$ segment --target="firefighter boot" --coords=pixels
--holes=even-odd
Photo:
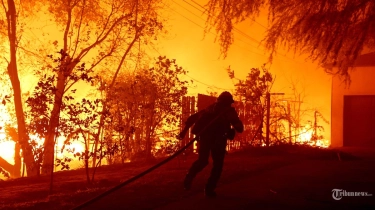
[[[188,173],[185,177],[184,181],[183,185],[184,183],[184,189],[186,190],[190,190],[191,188],[192,183],[194,176],[192,176],[192,175]]]
[[[211,198],[215,198],[217,195],[215,191],[207,188],[206,187],[204,193],[206,197]]]

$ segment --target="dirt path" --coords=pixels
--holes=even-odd
[[[375,184],[374,180],[375,174],[375,170],[369,168],[375,164],[369,161],[353,162],[322,161],[302,161],[302,162],[277,168],[258,175],[242,179],[232,183],[221,186],[217,191],[219,195],[214,199],[206,199],[200,194],[157,208],[165,210],[170,209],[375,209]],[[347,191],[362,192],[368,192],[374,195],[370,197],[344,197],[340,200],[334,200],[332,197],[332,189],[343,189]]]
[[[128,197],[125,189],[114,194],[87,208],[106,209],[104,208],[119,209],[217,209],[375,209],[375,168],[375,159],[371,156],[349,159],[344,156],[331,158],[326,157],[304,158],[299,159],[284,155],[261,157],[252,157],[248,166],[241,155],[228,158],[225,171],[217,191],[218,197],[214,199],[208,199],[203,196],[203,185],[210,169],[202,177],[198,177],[191,192],[184,192],[181,185],[177,184],[172,196],[156,186],[151,186],[142,193],[138,193],[136,198],[126,201]],[[341,189],[351,192],[368,192],[374,196],[362,197],[344,197],[340,200],[333,200],[332,189]],[[243,165],[241,172],[233,173],[239,165]],[[154,193],[145,193],[150,191]]]
[[[182,188],[182,181],[187,170],[195,158],[195,156],[174,160],[151,173],[90,205],[86,209],[234,209],[375,209],[375,150],[368,150],[364,152],[360,150],[346,151],[338,156],[336,151],[326,151],[298,148],[286,148],[266,149],[262,148],[248,150],[231,154],[226,157],[224,169],[217,191],[218,197],[214,199],[208,199],[203,196],[203,187],[211,169],[211,164],[195,178],[191,192],[185,192]],[[155,163],[139,164],[134,163],[126,165],[101,168],[98,172],[97,185],[87,186],[84,179],[84,170],[73,171],[56,174],[54,195],[48,195],[49,178],[44,177],[37,179],[21,179],[0,183],[0,209],[70,209],[119,184],[153,165]],[[332,189],[341,189],[351,192],[364,192],[373,193],[372,197],[344,197],[337,201],[332,198]],[[348,155],[351,151],[356,156]]]

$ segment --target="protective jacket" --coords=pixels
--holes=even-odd
[[[231,130],[231,125],[234,129],[234,130],[240,133],[243,132],[243,125],[237,114],[236,110],[232,107],[221,103],[217,102],[212,104],[206,108],[192,115],[187,119],[186,123],[186,127],[190,127],[193,126],[192,133],[199,136],[205,136],[209,135],[219,137],[226,136],[233,136],[231,139],[234,137],[233,133],[230,135],[229,134],[234,131]]]

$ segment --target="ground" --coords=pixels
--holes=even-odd
[[[241,151],[230,153],[226,156],[223,174],[217,189],[218,196],[214,199],[205,198],[203,194],[203,188],[211,168],[210,164],[196,178],[190,191],[183,191],[182,183],[185,173],[195,159],[195,155],[185,156],[181,155],[161,167],[142,177],[87,205],[82,206],[82,209],[375,209],[375,149],[367,148],[351,148],[319,149],[300,146],[289,146],[285,145],[266,148],[249,148]],[[87,184],[84,170],[67,171],[55,173],[53,177],[53,190],[50,194],[50,176],[44,176],[37,178],[22,178],[0,182],[0,209],[73,209],[96,197],[153,166],[163,159],[147,162],[134,162],[121,165],[101,167],[97,170],[94,184]],[[367,192],[373,196],[345,196],[338,200],[334,200],[332,196],[332,189],[342,189],[348,192]]]

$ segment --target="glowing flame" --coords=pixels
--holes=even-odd
[[[15,142],[7,140],[6,138],[7,138],[6,134],[4,130],[5,124],[10,120],[10,116],[5,107],[4,106],[0,106],[0,128],[1,126],[0,133],[0,156],[5,159],[5,160],[11,164],[14,164],[14,150]]]
[[[15,151],[14,150],[15,146],[15,142],[11,141],[4,141],[0,143],[0,156],[5,159],[5,160],[11,164],[14,164],[14,155]],[[3,138],[3,134],[1,134],[0,141],[2,141],[4,137]]]
[[[309,125],[306,125],[306,126],[302,128],[302,131],[301,129],[299,136],[298,134],[297,142],[305,143],[306,142],[310,142],[313,132],[310,128]]]

